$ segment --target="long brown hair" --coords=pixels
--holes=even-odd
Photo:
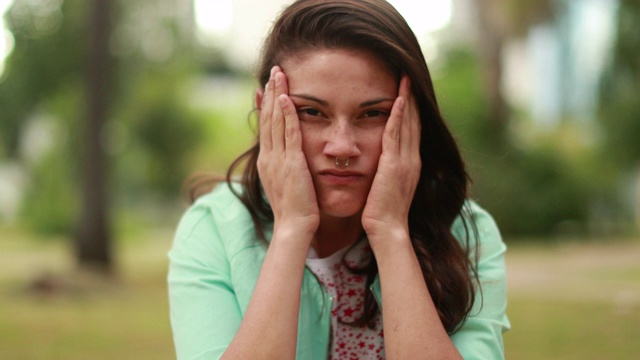
[[[463,323],[470,311],[475,298],[476,268],[470,254],[477,244],[470,244],[472,238],[467,229],[466,246],[461,246],[451,232],[452,223],[459,215],[463,215],[469,179],[459,150],[439,111],[429,71],[417,39],[402,16],[385,0],[298,0],[284,10],[273,26],[264,44],[262,55],[257,71],[257,77],[262,87],[268,82],[270,69],[289,56],[294,56],[316,49],[348,49],[363,50],[377,55],[399,75],[407,73],[412,83],[412,91],[418,103],[422,126],[420,155],[423,163],[419,181],[409,213],[409,225],[413,246],[430,293],[444,327],[449,333],[453,332]],[[232,163],[227,174],[227,181],[231,185],[233,173],[245,164],[240,182],[242,190],[231,189],[247,208],[253,219],[258,237],[266,241],[265,228],[273,223],[273,214],[263,194],[256,163],[259,151],[259,142]],[[371,324],[378,311],[378,305],[370,292],[366,292],[364,314],[354,325]],[[365,269],[368,285],[372,283],[378,271],[373,259]],[[474,228],[470,218],[464,226]]]

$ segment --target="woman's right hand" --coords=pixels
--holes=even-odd
[[[288,234],[312,235],[316,232],[319,225],[319,211],[314,187],[309,169],[302,148],[302,140],[300,126],[295,106],[288,95],[288,88],[286,76],[279,67],[275,66],[271,71],[271,75],[262,95],[259,120],[260,142],[260,150],[257,162],[258,171],[265,192],[274,214],[274,234],[283,231]],[[304,236],[303,238],[311,238],[311,236]]]
[[[306,255],[319,225],[319,211],[311,175],[303,152],[300,126],[295,106],[289,97],[286,76],[279,67],[274,67],[260,100],[260,147],[257,166],[262,185],[274,213],[274,224],[273,235],[261,266],[260,273],[242,321],[233,339],[221,359],[295,359],[301,294]]]

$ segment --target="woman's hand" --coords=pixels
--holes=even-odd
[[[408,238],[409,234],[408,223],[409,210],[419,178],[421,166],[420,150],[420,140],[421,126],[418,108],[410,88],[410,79],[405,75],[401,80],[399,87],[399,94],[394,104],[383,134],[382,143],[382,150],[377,169],[362,216],[362,225],[369,238],[373,250],[375,250],[377,239],[392,238]]]
[[[263,187],[274,214],[274,234],[285,229],[287,234],[311,235],[316,232],[319,225],[319,211],[314,187],[305,157],[302,151],[302,142],[299,121],[295,107],[288,95],[288,87],[286,77],[280,68],[276,66],[271,71],[271,77],[264,90],[260,112],[260,150],[257,163],[258,170]]]
[[[300,299],[306,255],[319,223],[319,212],[314,187],[302,148],[301,132],[296,110],[288,95],[286,76],[279,67],[274,67],[260,100],[260,150],[257,162],[258,170],[263,187],[274,214],[274,231],[252,296],[237,332],[222,358],[227,359],[294,359],[296,355],[297,334],[299,319]]]
[[[382,150],[376,174],[362,216],[362,225],[366,232],[377,262],[382,294],[382,316],[384,320],[384,343],[387,359],[423,358],[462,359],[443,326],[431,297],[423,276],[420,264],[411,243],[408,222],[409,209],[418,183],[421,169],[420,146],[421,123],[416,102],[410,91],[410,81],[405,75],[400,82],[399,93],[384,131],[382,142]]]

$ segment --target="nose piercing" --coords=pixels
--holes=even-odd
[[[341,159],[337,157],[335,159],[335,163],[337,167],[341,168],[344,167],[348,167],[349,165],[349,160],[348,156],[346,159]]]

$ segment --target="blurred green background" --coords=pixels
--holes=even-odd
[[[185,180],[197,173],[223,174],[229,163],[253,142],[255,120],[251,115],[254,87],[251,71],[261,41],[273,17],[288,1],[215,0],[0,0],[0,159],[0,359],[174,359],[166,295],[166,256],[175,226],[187,203],[182,191]],[[463,150],[473,182],[472,196],[494,215],[508,244],[509,314],[513,327],[505,336],[507,359],[624,359],[640,357],[640,240],[640,36],[640,3],[633,0],[460,0],[423,2],[391,1],[405,15],[424,47],[443,112]]]

